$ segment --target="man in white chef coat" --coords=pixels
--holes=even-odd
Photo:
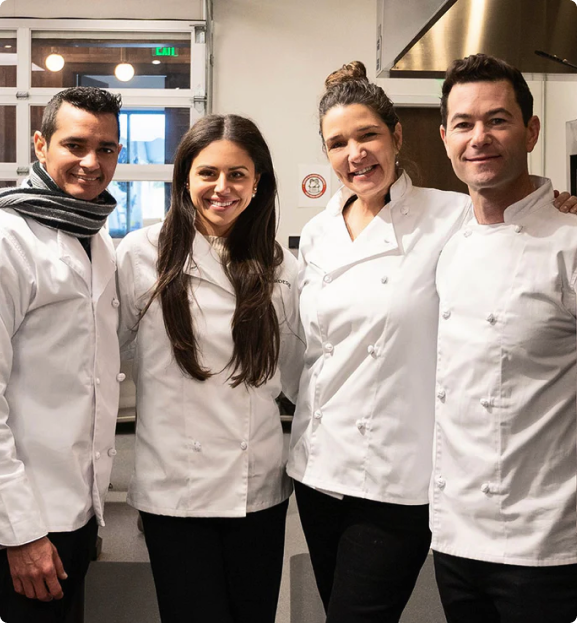
[[[102,524],[103,497],[108,486],[112,462],[120,380],[118,343],[116,337],[118,300],[116,296],[114,248],[103,224],[117,203],[106,189],[114,174],[120,150],[118,117],[121,98],[100,89],[79,87],[60,92],[46,106],[40,131],[33,139],[38,159],[22,187],[0,191],[0,618],[10,623],[58,623],[72,620],[73,603],[81,591],[97,535],[97,523]]]
[[[448,623],[570,623],[577,618],[576,408],[577,366],[576,300],[577,264],[577,219],[554,209],[551,181],[529,175],[527,160],[539,137],[540,124],[532,109],[533,99],[521,72],[497,59],[478,54],[455,62],[448,70],[443,88],[441,135],[457,176],[468,185],[475,212],[467,226],[452,238],[442,252],[437,273],[440,307],[434,473],[431,485],[431,513],[436,576]]]

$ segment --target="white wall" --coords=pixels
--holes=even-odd
[[[180,19],[203,19],[202,0],[52,0],[6,0],[0,7],[0,17],[66,18],[115,19],[161,19],[165,20]]]
[[[370,79],[375,77],[376,0],[214,0],[215,35],[214,96],[214,112],[242,114],[251,118],[259,125],[272,151],[280,189],[281,218],[278,236],[279,241],[286,245],[288,235],[299,235],[302,227],[318,210],[314,208],[297,208],[298,186],[298,164],[326,163],[318,133],[317,107],[326,75],[341,65],[352,60],[362,60],[367,67]],[[333,191],[338,186],[333,179]]]

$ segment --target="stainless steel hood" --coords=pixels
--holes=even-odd
[[[493,55],[508,61],[525,73],[540,74],[577,74],[577,69],[534,53],[541,51],[577,65],[577,4],[572,0],[378,0],[378,53],[377,68],[379,77],[441,77],[452,60],[480,52]]]

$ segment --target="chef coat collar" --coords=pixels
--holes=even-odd
[[[204,236],[197,231],[194,238],[192,254],[189,255],[184,267],[184,273],[202,280],[210,282],[220,287],[230,293],[234,295],[234,287],[227,277],[223,269],[221,258]],[[152,228],[148,235],[149,242],[158,248],[158,242],[161,229],[161,224],[157,224],[159,225]]]
[[[393,183],[388,192],[387,196],[392,203],[400,199],[410,191],[412,187],[412,182],[408,175],[401,169],[398,179]],[[349,200],[355,193],[343,185],[328,203],[326,210],[334,216],[341,214],[344,207]],[[386,198],[384,206],[388,203]]]
[[[504,214],[504,222],[507,223],[517,222],[524,216],[550,203],[554,200],[554,194],[551,181],[547,178],[536,176],[529,176],[535,189],[533,192],[521,200],[506,208]]]

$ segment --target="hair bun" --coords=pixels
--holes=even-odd
[[[353,61],[344,65],[339,69],[331,73],[325,80],[325,87],[327,90],[339,84],[351,81],[368,81],[365,65],[360,61]]]

